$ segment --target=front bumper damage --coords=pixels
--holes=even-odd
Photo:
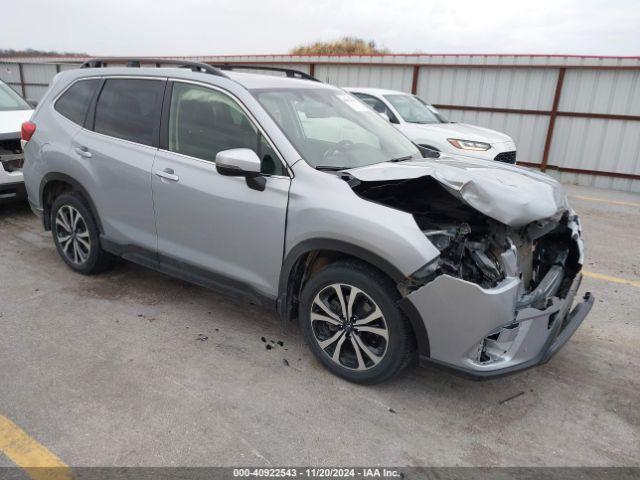
[[[495,376],[527,368],[545,362],[566,343],[592,308],[593,298],[589,293],[573,308],[573,304],[582,276],[580,272],[584,263],[584,250],[579,219],[570,207],[561,185],[548,176],[509,165],[462,159],[457,156],[389,164],[380,164],[348,170],[346,178],[356,194],[370,201],[412,214],[417,225],[440,254],[436,257],[425,257],[425,263],[399,283],[400,304],[412,325],[422,360],[443,364],[479,377]]]
[[[9,202],[22,199],[26,197],[23,173],[24,154],[20,144],[20,136],[18,132],[14,136],[0,135],[0,205]]]
[[[421,356],[421,363],[431,362],[454,368],[476,377],[489,377],[502,375],[529,368],[547,361],[564,345],[577,329],[592,308],[594,297],[589,293],[572,309],[573,301],[583,276],[578,273],[564,299],[554,296],[555,292],[550,292],[541,309],[530,305],[518,307],[520,297],[520,278],[508,277],[494,288],[485,289],[473,283],[446,275],[439,276],[433,281],[408,295],[404,300],[412,305],[411,310],[419,313],[428,333],[429,353]]]

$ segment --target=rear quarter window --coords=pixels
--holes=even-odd
[[[79,80],[66,90],[55,103],[54,107],[59,113],[75,123],[82,126],[84,123],[90,102],[100,82],[99,79]]]
[[[111,79],[106,81],[97,101],[95,113],[94,131],[114,137],[150,146],[158,146],[160,114],[165,84],[165,80],[129,79]]]

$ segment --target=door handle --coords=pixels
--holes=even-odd
[[[179,181],[179,176],[175,174],[173,169],[169,168],[165,168],[164,170],[155,170],[153,173],[159,177],[172,181]]]
[[[87,147],[82,146],[74,149],[75,153],[82,157],[87,158],[91,158],[93,154],[89,151]]]

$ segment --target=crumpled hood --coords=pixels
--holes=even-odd
[[[442,157],[438,159],[423,159],[394,163],[388,162],[346,170],[351,175],[361,181],[366,182],[392,181],[430,176],[437,180],[452,193],[480,212],[500,222],[513,227],[521,227],[537,220],[548,219],[569,208],[564,190],[560,183],[547,175],[517,166],[484,160],[455,157]]]
[[[412,124],[408,123],[402,125],[402,130],[406,132],[412,138],[417,138],[421,135],[431,135],[435,134],[439,137],[453,138],[491,143],[513,143],[512,138],[504,133],[478,126],[460,123],[443,123],[421,124]],[[513,148],[515,149],[515,143]]]

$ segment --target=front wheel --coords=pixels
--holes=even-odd
[[[302,291],[299,316],[301,329],[310,348],[323,365],[335,374],[350,381],[371,384],[389,379],[409,364],[415,350],[413,333],[408,322],[397,305],[397,289],[387,277],[372,267],[357,261],[344,261],[329,265],[309,280]]]

